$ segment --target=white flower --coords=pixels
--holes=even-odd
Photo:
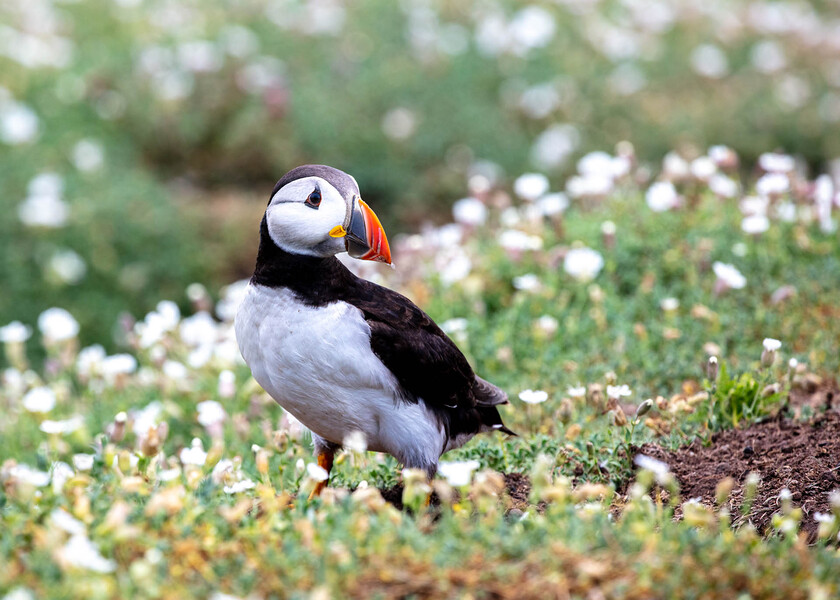
[[[18,321],[14,321],[3,327],[0,327],[0,342],[9,344],[14,343],[22,343],[29,339],[32,331],[30,327],[25,325]]]
[[[795,167],[795,159],[791,156],[778,153],[764,153],[759,158],[758,164],[765,172],[786,173],[793,171]]]
[[[46,340],[57,342],[75,338],[79,331],[79,325],[69,312],[62,308],[50,308],[39,315],[38,322],[39,329]]]
[[[84,424],[84,420],[81,415],[77,415],[68,419],[59,421],[51,420],[44,420],[39,427],[42,432],[49,434],[65,434],[72,433],[82,428]]]
[[[69,249],[66,249],[55,252],[48,263],[48,267],[51,273],[61,282],[67,284],[75,284],[80,282],[86,274],[87,270],[87,265],[80,255],[74,251]]]
[[[438,470],[451,486],[456,487],[462,487],[470,484],[473,472],[479,467],[479,462],[475,460],[468,461],[446,462],[440,462]]]
[[[613,178],[596,174],[589,174],[591,175],[576,176],[569,179],[566,184],[566,189],[569,195],[575,198],[588,198],[592,197],[596,198],[605,196],[611,192],[614,186]]]
[[[73,469],[66,462],[57,461],[52,464],[50,472],[52,483],[52,487],[53,493],[57,495],[61,493],[66,482],[75,474]]]
[[[634,459],[634,463],[640,468],[653,473],[657,482],[662,485],[668,482],[670,474],[670,469],[668,464],[649,456],[642,454],[637,454]]]
[[[73,466],[79,471],[89,471],[92,469],[94,462],[94,455],[90,454],[81,453],[77,454],[74,454],[72,458]]]
[[[763,349],[769,352],[773,352],[779,350],[783,343],[779,340],[771,338],[765,338],[763,341]]]
[[[220,372],[218,380],[218,393],[221,398],[232,398],[236,392],[235,372],[226,369]]]
[[[663,311],[668,312],[675,311],[679,306],[679,299],[672,297],[666,297],[660,301],[660,306]]]
[[[218,336],[218,327],[216,322],[208,312],[204,311],[200,311],[189,317],[182,320],[179,329],[181,338],[188,346],[195,347],[215,344]]]
[[[227,494],[234,494],[239,493],[246,490],[252,489],[257,486],[252,480],[248,479],[243,479],[237,482],[236,482],[231,485],[224,486],[223,491]]]
[[[551,315],[543,315],[536,320],[536,325],[538,329],[547,335],[553,335],[559,328],[559,321]]]
[[[571,398],[580,399],[584,398],[586,394],[586,386],[578,386],[576,387],[570,387],[567,389],[567,393]]]
[[[576,149],[580,140],[580,134],[576,127],[570,124],[554,124],[549,127],[538,136],[532,145],[530,154],[534,164],[543,169],[554,169],[564,164],[568,158]]]
[[[82,535],[87,532],[85,524],[74,517],[63,508],[56,508],[49,514],[49,519],[53,525],[66,532],[72,535]]]
[[[569,206],[569,200],[567,195],[561,192],[557,192],[544,195],[536,201],[535,205],[540,214],[546,217],[556,216],[565,212]]]
[[[518,394],[519,399],[528,404],[538,404],[544,402],[548,399],[548,393],[542,390],[536,390],[526,389]]]
[[[604,260],[600,253],[587,247],[581,247],[579,248],[573,248],[568,251],[564,259],[564,270],[574,278],[580,281],[589,281],[595,278],[604,266]]]
[[[609,398],[613,398],[617,399],[621,397],[628,397],[632,395],[632,391],[627,384],[623,384],[619,386],[612,385],[608,385],[606,389],[607,395]]]
[[[689,166],[688,162],[675,152],[669,152],[663,159],[663,174],[667,179],[678,181],[687,177],[689,173]]]
[[[42,487],[47,485],[50,480],[50,474],[39,470],[34,469],[24,464],[16,464],[8,470],[9,476],[23,483],[36,487]]]
[[[734,198],[738,193],[738,184],[728,176],[719,173],[712,176],[709,180],[709,187],[712,192],[723,198]]]
[[[221,293],[222,297],[216,305],[216,313],[221,320],[232,322],[240,305],[245,297],[250,281],[247,279],[240,279],[240,280],[227,286],[223,287]]]
[[[513,279],[513,285],[518,290],[530,292],[538,291],[541,287],[541,283],[537,275],[531,273],[519,276],[518,276]]]
[[[783,46],[774,40],[764,40],[752,46],[751,55],[751,61],[755,69],[763,73],[768,74],[780,71],[788,65]]]
[[[487,208],[481,201],[475,198],[469,197],[458,200],[454,203],[452,209],[453,217],[456,222],[465,225],[473,227],[483,225],[487,217]]]
[[[543,246],[543,239],[535,235],[530,235],[519,230],[507,229],[500,234],[499,239],[499,243],[501,247],[508,251],[533,251],[540,250]]]
[[[790,188],[790,182],[786,174],[770,172],[762,176],[756,183],[756,191],[763,196],[771,196],[785,194]]]
[[[718,279],[724,283],[727,287],[735,289],[742,289],[746,284],[747,280],[733,265],[716,261],[713,265],[713,270]]]
[[[27,588],[19,586],[12,589],[4,596],[3,596],[2,600],[35,600],[34,594]]]
[[[106,360],[106,356],[104,348],[99,343],[91,346],[83,348],[78,354],[76,362],[76,372],[80,377],[87,378],[103,375],[103,367]]]
[[[556,27],[553,16],[544,8],[532,5],[519,10],[514,16],[507,29],[511,39],[514,43],[514,49],[519,55],[533,48],[543,47],[547,45],[554,36]]]
[[[769,219],[764,215],[759,214],[757,215],[753,215],[746,217],[742,220],[741,227],[742,231],[748,234],[755,235],[766,232],[769,229],[770,223]]]
[[[517,178],[514,183],[514,191],[516,195],[525,200],[531,201],[535,201],[548,192],[549,186],[548,178],[544,175],[539,173],[526,173]]]
[[[65,563],[71,566],[100,573],[108,573],[113,572],[116,568],[116,564],[113,560],[105,559],[100,553],[96,545],[84,534],[77,534],[72,536],[68,542],[59,551],[62,558]]]
[[[66,224],[69,216],[69,209],[66,203],[59,197],[55,195],[37,194],[39,195],[29,195],[24,202],[18,206],[18,217],[23,224],[30,227],[60,228]]]
[[[446,256],[447,260],[439,272],[440,282],[446,286],[449,286],[464,279],[470,274],[472,266],[472,262],[468,255],[460,248],[453,248],[441,253],[441,256]]]
[[[197,406],[198,414],[197,421],[204,427],[208,427],[223,422],[227,416],[223,407],[219,402],[212,400],[201,401]]]
[[[183,448],[178,455],[183,465],[191,465],[202,466],[206,463],[207,453],[203,450],[202,441],[198,438],[193,438],[190,448]]]
[[[717,46],[712,44],[704,44],[697,47],[692,51],[691,58],[691,63],[694,70],[700,75],[708,78],[717,79],[724,77],[729,72],[729,67],[728,60],[725,53]]]
[[[415,131],[417,126],[417,118],[413,110],[403,107],[398,107],[388,111],[382,118],[381,127],[385,136],[392,140],[399,141],[407,139],[411,137]]]
[[[768,198],[759,196],[748,196],[739,201],[739,210],[745,215],[766,215],[769,204]]]
[[[162,370],[165,376],[172,380],[181,380],[187,377],[188,371],[185,365],[177,361],[171,360],[166,360],[162,366]]]
[[[141,436],[145,436],[151,428],[155,428],[163,411],[163,404],[156,400],[151,402],[144,408],[133,413],[133,423],[132,428],[135,435]]]
[[[0,101],[0,140],[9,145],[16,145],[32,141],[38,135],[39,121],[37,114],[25,104],[14,101]]]
[[[704,181],[709,180],[717,171],[717,166],[713,160],[706,156],[701,156],[691,162],[690,169],[692,175],[697,179]]]
[[[445,321],[440,325],[441,330],[448,334],[452,334],[465,332],[467,330],[468,322],[466,318],[453,318]]]
[[[63,193],[64,189],[64,184],[61,176],[53,172],[42,172],[31,179],[27,186],[28,195],[39,196],[43,195],[60,197]]]
[[[86,138],[81,140],[75,144],[72,153],[72,160],[74,165],[79,171],[86,172],[93,172],[102,168],[104,161],[104,151],[101,143],[95,140]]]
[[[329,476],[328,472],[322,467],[314,463],[310,463],[306,465],[306,472],[308,477],[318,482],[322,482],[327,480]]]
[[[650,209],[656,212],[663,212],[679,206],[680,202],[680,198],[673,184],[669,181],[660,181],[653,183],[646,193],[646,202]]]
[[[121,375],[127,375],[136,371],[137,367],[137,360],[131,355],[123,353],[106,357],[102,362],[101,367],[102,374],[108,379],[114,379]]]
[[[28,412],[37,413],[48,413],[55,407],[56,401],[55,393],[49,387],[36,387],[27,392],[23,399],[23,406]]]
[[[367,440],[365,434],[361,431],[356,430],[349,433],[343,438],[343,447],[351,451],[359,453],[364,453],[367,449]]]

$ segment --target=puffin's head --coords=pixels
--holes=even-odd
[[[322,165],[304,165],[291,170],[280,179],[275,186],[266,211],[265,218],[268,234],[275,245],[290,253],[322,257],[329,257],[346,250],[354,258],[391,263],[390,248],[384,231],[377,216],[361,199],[358,185],[353,177],[337,169]]]

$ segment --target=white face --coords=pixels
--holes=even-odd
[[[332,256],[345,250],[345,239],[331,237],[328,233],[337,226],[344,225],[349,213],[348,203],[335,187],[320,177],[311,176],[293,181],[283,187],[272,197],[266,212],[268,231],[275,244],[282,249],[291,253],[325,257]],[[320,193],[320,203],[317,208],[313,208],[311,199],[316,191]]]

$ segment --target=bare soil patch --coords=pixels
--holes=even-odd
[[[772,515],[779,510],[779,494],[784,487],[790,490],[794,505],[802,508],[804,516],[800,527],[813,542],[818,527],[813,517],[816,512],[829,512],[829,493],[840,487],[840,404],[836,384],[823,386],[809,394],[801,393],[791,394],[790,405],[794,418],[780,417],[742,429],[727,430],[714,434],[707,445],[701,439],[676,450],[668,450],[655,444],[645,444],[639,451],[667,463],[679,482],[682,499],[699,498],[705,504],[714,506],[715,488],[723,478],[732,477],[736,482],[729,500],[729,509],[736,523],[749,519],[760,532],[767,532]],[[756,472],[762,477],[750,514],[740,517],[745,479],[750,472]],[[811,410],[801,411],[807,405]]]

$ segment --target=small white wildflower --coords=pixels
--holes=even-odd
[[[763,341],[763,349],[769,352],[773,352],[779,350],[783,343],[779,340],[771,338],[765,338]]]
[[[39,315],[38,320],[38,327],[45,339],[54,342],[62,341],[74,338],[78,335],[79,329],[79,325],[69,312],[62,308],[56,308],[55,307],[46,310]]]
[[[543,240],[538,236],[528,234],[518,230],[509,229],[502,232],[499,237],[499,245],[506,250],[511,251],[525,251],[540,250],[543,246]]]
[[[229,370],[224,370],[220,372],[218,380],[218,393],[221,398],[231,398],[235,395],[236,391],[235,375],[233,371]]]
[[[359,453],[364,453],[367,449],[367,440],[365,434],[361,431],[356,430],[349,433],[343,438],[343,446],[348,450]]]
[[[89,471],[92,469],[94,462],[94,455],[90,454],[80,453],[73,455],[72,460],[74,468],[79,471]]]
[[[729,63],[726,55],[721,48],[713,44],[702,44],[693,50],[691,56],[691,65],[695,72],[704,77],[712,79],[719,79],[727,75],[729,71]]]
[[[734,198],[738,193],[739,187],[737,182],[725,175],[717,173],[709,179],[709,187],[712,192],[723,198]]]
[[[770,220],[764,215],[753,215],[743,218],[740,229],[746,233],[752,235],[757,235],[766,232],[770,226]]]
[[[669,181],[660,181],[654,183],[647,191],[645,196],[648,207],[655,212],[662,212],[670,210],[680,205],[680,198],[673,184]]]
[[[162,367],[163,372],[166,377],[172,380],[181,380],[187,377],[188,371],[185,365],[177,361],[171,360],[166,360]]]
[[[718,261],[713,264],[713,270],[718,279],[726,285],[727,287],[735,289],[741,289],[746,286],[747,281],[737,268],[730,264],[724,263]]]
[[[548,399],[548,393],[542,390],[538,390],[526,389],[518,394],[519,399],[528,404],[538,404],[544,402]]]
[[[516,195],[525,200],[531,201],[535,201],[539,198],[547,193],[549,188],[549,183],[548,179],[545,175],[538,173],[526,173],[517,178],[514,183],[514,191]]]
[[[80,255],[74,251],[69,249],[60,250],[53,254],[48,263],[48,269],[57,280],[65,284],[72,285],[79,283],[85,276],[87,272],[87,265]]]
[[[65,546],[59,550],[61,556],[66,563],[71,566],[100,573],[108,573],[113,572],[116,568],[116,563],[112,560],[106,559],[100,554],[99,550],[87,536],[83,534],[78,534],[72,536]]]
[[[462,333],[467,331],[468,323],[467,319],[458,317],[456,318],[449,319],[441,323],[440,328],[446,333],[451,335],[452,334]]]
[[[3,327],[0,327],[0,342],[9,344],[16,343],[22,343],[28,340],[31,335],[32,331],[30,327],[18,321],[14,321]]]
[[[223,407],[219,402],[212,400],[201,401],[197,406],[198,414],[197,421],[204,427],[208,427],[223,422],[227,416]]]
[[[135,372],[137,368],[137,361],[132,355],[122,353],[106,357],[102,362],[101,369],[104,376],[109,379],[115,378],[121,375],[126,375]]]
[[[668,312],[676,311],[679,307],[679,299],[672,297],[666,297],[660,301],[660,307],[663,311]]]
[[[82,428],[84,424],[84,419],[80,414],[67,419],[58,421],[52,420],[44,420],[39,427],[42,432],[49,434],[56,434],[56,435],[72,433]]]
[[[199,438],[193,438],[190,448],[184,448],[179,452],[179,457],[183,465],[189,465],[202,466],[205,464],[208,454],[204,451],[202,443]]]
[[[75,167],[80,171],[88,173],[96,171],[102,168],[104,161],[104,151],[101,143],[92,139],[86,138],[77,142],[73,148],[72,155],[72,160]]]
[[[760,178],[756,184],[756,192],[763,196],[776,196],[781,195],[789,191],[790,187],[790,182],[787,176],[781,173],[767,173]]]
[[[469,461],[441,462],[438,470],[451,486],[456,487],[462,487],[470,484],[473,472],[479,467],[479,462],[475,460],[467,460]]]
[[[652,472],[658,484],[663,485],[669,481],[670,475],[670,468],[668,464],[652,457],[642,454],[637,454],[634,459],[634,463],[640,468],[647,471]]]
[[[62,493],[65,483],[76,474],[71,466],[61,460],[53,463],[50,470],[52,492],[57,495]]]
[[[56,401],[55,393],[50,388],[42,386],[34,388],[27,392],[23,399],[23,406],[28,412],[35,413],[40,413],[44,414],[49,412],[55,407]]]
[[[487,217],[487,208],[481,201],[475,198],[469,197],[458,200],[454,203],[452,209],[453,217],[456,222],[467,226],[476,227],[484,224]]]
[[[565,212],[569,206],[569,199],[567,195],[561,192],[544,195],[537,200],[535,205],[542,215],[548,217],[559,215]]]
[[[540,290],[542,286],[538,276],[532,273],[529,273],[524,275],[518,276],[513,279],[513,284],[515,288],[522,291],[533,292]]]
[[[307,476],[315,481],[320,482],[326,481],[329,476],[328,472],[322,467],[314,463],[310,463],[306,465],[306,470]]]
[[[793,171],[795,168],[795,159],[791,156],[778,153],[764,153],[759,158],[758,164],[764,171],[768,172],[785,173]]]
[[[567,393],[571,398],[580,399],[584,398],[586,394],[586,386],[578,386],[576,387],[570,387],[567,389]]]
[[[617,399],[621,397],[628,397],[632,395],[632,391],[627,384],[623,384],[619,386],[613,385],[608,385],[606,389],[607,395],[609,398],[613,398]]]
[[[697,179],[704,181],[708,181],[717,171],[717,166],[713,160],[706,156],[701,156],[692,161],[690,165],[690,173]]]
[[[248,479],[244,479],[230,485],[224,486],[223,491],[227,494],[236,494],[247,490],[252,489],[257,486],[252,480]]]
[[[25,104],[14,101],[0,102],[0,140],[9,145],[16,145],[30,142],[37,136],[39,128],[39,119],[36,113]]]
[[[87,530],[85,524],[74,517],[63,508],[56,508],[49,514],[49,519],[52,524],[62,530],[72,535],[81,535],[85,534]]]
[[[546,335],[550,336],[557,332],[559,328],[559,321],[555,317],[548,315],[543,315],[537,319],[536,324],[537,328]]]
[[[604,265],[604,260],[600,253],[587,247],[582,247],[578,248],[573,248],[568,251],[564,259],[564,270],[571,276],[579,281],[589,281],[595,278],[600,272]]]
[[[50,481],[50,474],[33,468],[23,464],[18,464],[9,469],[9,475],[13,478],[26,484],[36,487],[42,487],[47,485]]]

